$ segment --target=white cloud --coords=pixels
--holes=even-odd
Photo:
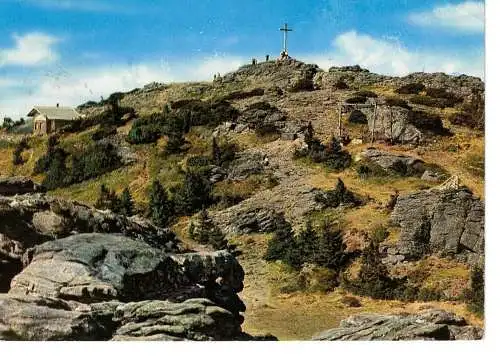
[[[60,57],[54,47],[60,40],[53,36],[46,34],[37,32],[33,32],[22,36],[16,35],[12,35],[16,45],[12,48],[4,49],[0,49],[0,67],[9,65],[26,66],[38,66],[53,62]]]
[[[409,19],[410,23],[421,26],[430,27],[439,27],[446,28],[462,32],[475,33],[480,33],[484,32],[485,14],[484,2],[480,1],[466,1],[459,4],[449,4],[436,7],[430,11],[410,14]]]
[[[305,56],[306,61],[316,63],[324,69],[334,66],[359,64],[373,72],[390,75],[402,76],[410,73],[423,71],[428,72],[463,73],[484,78],[484,55],[481,49],[476,53],[462,53],[410,50],[396,39],[380,39],[353,31],[349,31],[336,37],[333,42],[334,50],[330,53]]]
[[[105,99],[109,94],[118,91],[125,91],[133,89],[154,81],[163,82],[194,81],[211,80],[214,74],[219,73],[223,74],[236,69],[244,63],[243,58],[229,56],[225,57],[211,57],[195,61],[143,63],[134,66],[122,65],[97,68],[77,69],[69,69],[57,72],[57,76],[50,75],[32,79],[30,85],[26,84],[20,94],[16,89],[15,94],[8,88],[0,88],[0,119],[7,115],[13,118],[24,117],[34,104],[47,105],[59,103],[68,106],[75,106],[90,100],[99,100],[102,95]],[[6,84],[12,84],[14,80],[4,79]]]

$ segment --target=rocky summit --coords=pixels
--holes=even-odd
[[[324,68],[282,55],[278,60],[254,61],[208,82],[154,83],[130,91],[122,89],[99,102],[87,102],[77,108],[85,116],[43,137],[0,130],[0,339],[5,340],[395,340],[474,340],[483,337],[484,313],[484,82],[468,75],[416,73],[398,77],[376,74],[357,65]]]

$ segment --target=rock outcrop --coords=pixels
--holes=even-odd
[[[361,158],[366,162],[370,162],[375,164],[388,174],[392,174],[409,177],[418,177],[425,181],[435,182],[444,181],[446,178],[445,171],[441,169],[436,165],[426,163],[422,160],[409,155],[405,155],[382,151],[374,148],[369,148],[360,154]]]
[[[292,92],[314,90],[314,77],[318,72],[322,72],[317,65],[308,64],[292,59],[280,61],[271,61],[253,65],[245,65],[236,71],[225,75],[222,79],[222,83],[247,83],[251,81],[257,85],[261,84],[271,84],[280,88]]]
[[[365,159],[373,162],[389,173],[393,173],[404,176],[422,175],[425,170],[424,162],[421,160],[410,156],[381,151],[374,148],[369,148],[361,153],[361,156]]]
[[[41,194],[27,194],[8,198],[0,195],[0,292],[7,290],[13,274],[18,273],[22,267],[22,259],[28,249],[51,240],[63,238],[76,233],[111,233],[122,234],[132,238],[142,240],[156,248],[160,248],[164,251],[174,251],[178,245],[178,241],[174,233],[167,229],[161,229],[142,219],[135,217],[129,218],[106,211],[100,211],[79,203],[55,198]]]
[[[483,335],[483,330],[473,326],[467,325],[465,319],[452,313],[436,309],[422,311],[417,314],[386,315],[374,314],[366,314],[356,315],[342,321],[339,327],[334,329],[328,330],[313,337],[313,340],[325,340],[329,341],[348,340],[388,340],[392,341],[397,340],[480,340]]]
[[[0,178],[0,196],[9,196],[26,194],[38,192],[41,192],[43,189],[41,185],[33,182],[31,179],[24,177],[10,177],[6,178]]]
[[[390,256],[401,256],[408,260],[414,260],[419,259],[426,254],[434,254],[442,256],[450,255],[470,263],[476,263],[484,254],[484,203],[465,188],[460,189],[438,190],[423,191],[403,196],[399,196],[391,216],[391,222],[401,228],[400,238],[396,246],[387,250]]]
[[[269,163],[267,156],[263,153],[259,151],[247,152],[242,152],[237,154],[235,158],[229,165],[227,179],[234,181],[239,181],[244,180],[249,177],[247,176],[260,174],[264,172]]]
[[[28,251],[27,266],[13,279],[9,293],[0,295],[0,339],[9,340],[231,340],[252,338],[241,331],[242,315],[246,308],[237,295],[243,288],[244,271],[235,258],[227,251],[208,253],[168,253],[150,246],[141,240],[107,234],[81,234],[47,242]]]

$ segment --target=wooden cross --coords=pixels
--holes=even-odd
[[[280,31],[284,32],[284,41],[283,50],[287,55],[287,48],[288,32],[294,31],[292,29],[288,28],[288,24],[286,23],[285,23],[283,28],[280,28]]]

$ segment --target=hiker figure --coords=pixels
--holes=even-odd
[[[266,56],[266,62],[270,61],[269,60],[269,57],[271,56],[267,55]]]

